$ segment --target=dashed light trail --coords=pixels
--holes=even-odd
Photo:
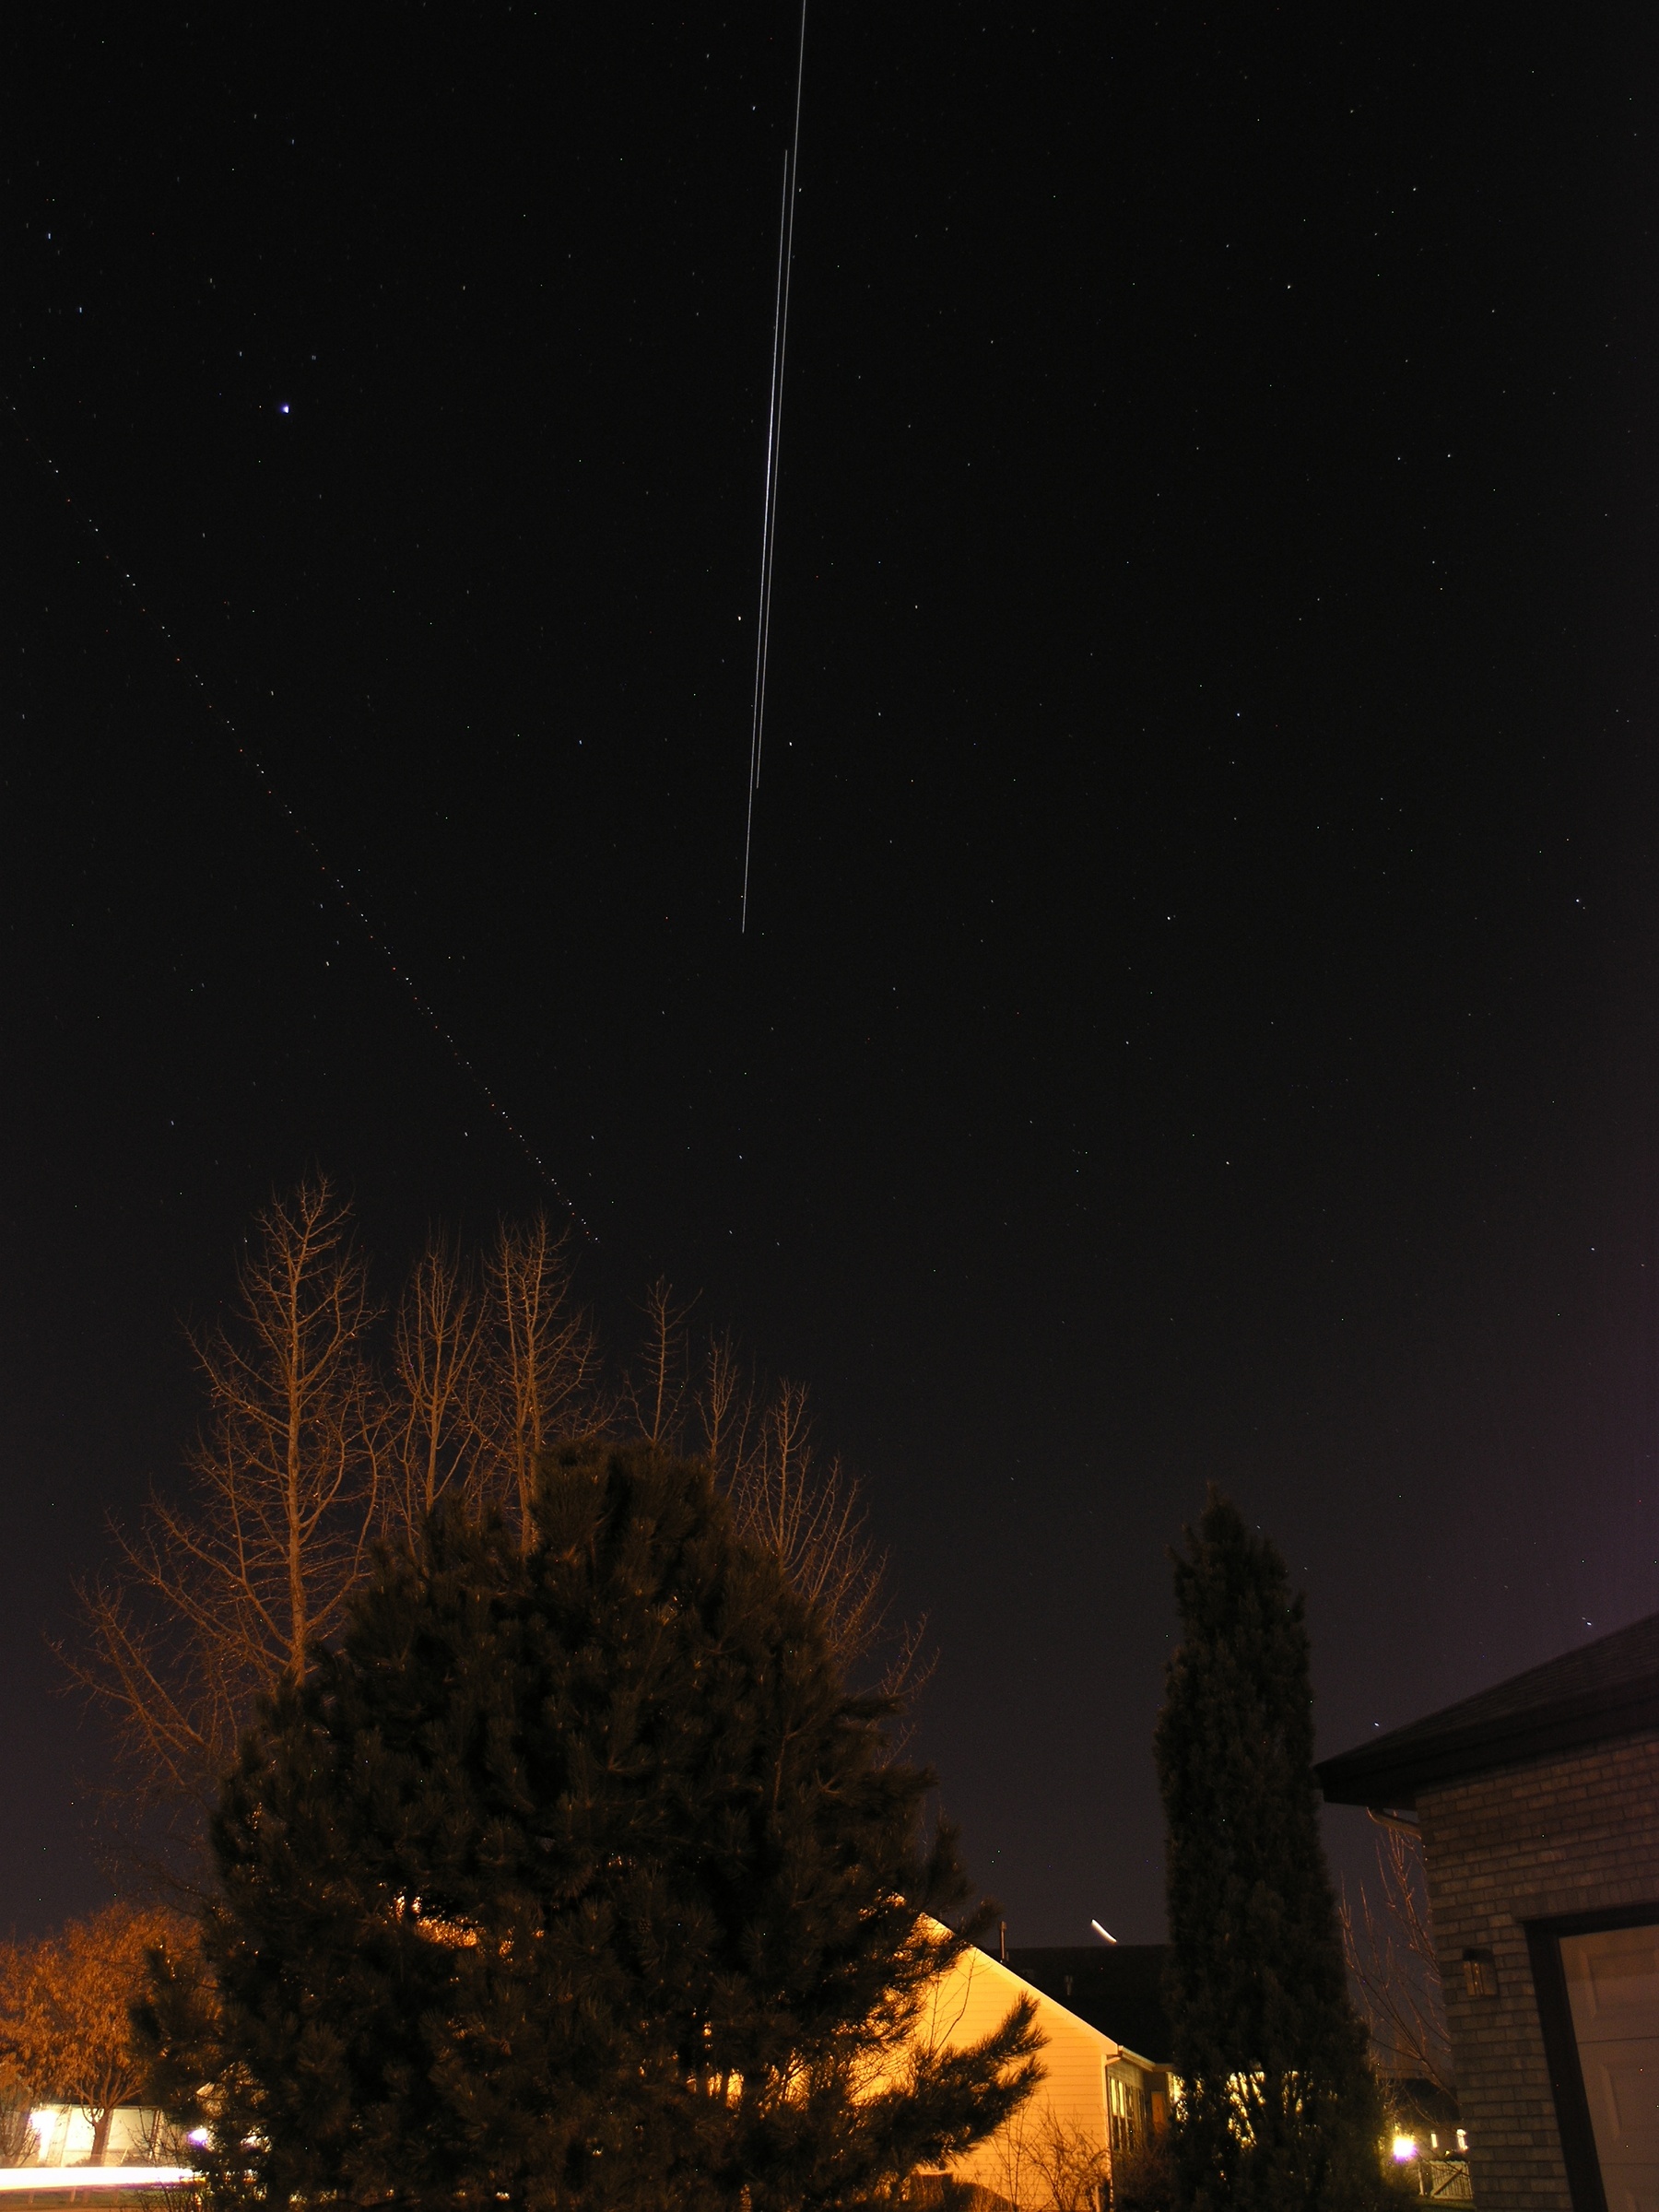
[[[145,622],[163,640],[175,665],[199,694],[206,715],[224,732],[238,757],[337,900],[351,916],[406,997],[451,1057],[487,1108],[582,1232],[596,1242],[593,1231],[491,1087],[416,983],[387,938],[326,853],[307,823],[276,786],[264,763],[226,710],[212,696],[204,677],[180,650],[167,623],[147,605],[131,572],[118,566],[104,533],[68,492],[60,466],[28,431],[14,400],[0,394],[20,439],[53,477],[66,508],[90,536],[103,563]]]

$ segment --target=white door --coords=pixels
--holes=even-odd
[[[1609,2212],[1659,2212],[1659,1926],[1650,1925],[1561,1938],[1560,1947],[1579,2054]]]

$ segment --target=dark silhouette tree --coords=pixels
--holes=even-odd
[[[342,1647],[276,1693],[225,1788],[213,1832],[220,1889],[203,1927],[217,2019],[193,1971],[161,1982],[147,2022],[163,2086],[212,2124],[211,2184],[221,2201],[499,2206],[853,2207],[889,2202],[915,2167],[944,2162],[993,2131],[1030,2092],[1037,2038],[1028,2005],[979,2045],[953,2050],[926,2039],[927,1992],[977,1928],[943,1925],[967,1896],[951,1831],[923,1832],[930,1775],[885,1756],[886,1701],[849,1697],[834,1667],[827,1626],[764,1547],[742,1539],[705,1466],[638,1446],[562,1453],[544,1467],[526,1552],[518,1528],[435,1517],[419,1559],[391,1556],[356,1606]]]
[[[1364,2030],[1349,2002],[1335,1901],[1320,1837],[1308,1637],[1303,1597],[1292,1594],[1278,1551],[1212,1487],[1201,1522],[1173,1559],[1182,1641],[1169,1663],[1166,1701],[1157,1729],[1157,1758],[1167,1823],[1167,1890],[1171,1951],[1169,1987],[1175,2070],[1183,2087],[1174,2152],[1178,2202],[1196,2212],[1259,2206],[1265,2212],[1342,2212],[1380,2200],[1382,2112]]]

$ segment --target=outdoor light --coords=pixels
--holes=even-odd
[[[199,2147],[206,2144],[209,2138],[208,2130],[203,2125],[190,2131],[187,2138],[189,2142]]]
[[[1414,2136],[1407,2135],[1395,2135],[1393,2143],[1393,2158],[1397,2162],[1405,2162],[1418,2156],[1418,2147]]]
[[[1091,1920],[1090,1927],[1109,1944],[1115,1946],[1118,1940],[1108,1931],[1101,1924],[1098,1920]]]

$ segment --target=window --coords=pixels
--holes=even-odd
[[[1106,2078],[1109,2142],[1112,2150],[1131,2150],[1146,2140],[1149,2115],[1146,2093],[1137,2077],[1112,2073],[1108,2068]]]

